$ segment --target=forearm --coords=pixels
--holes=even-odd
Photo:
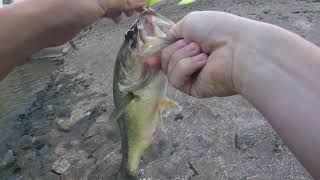
[[[1,26],[0,31],[0,79],[4,77],[13,67],[24,62],[25,58],[34,52],[46,47],[60,45],[70,40],[85,27],[87,26],[103,15],[105,12],[97,1],[92,1],[70,0],[66,1],[62,0],[27,0],[0,9],[0,22]],[[118,4],[123,3],[121,0]]]
[[[240,52],[249,52],[245,61],[238,65],[238,89],[242,95],[250,101],[267,119],[288,146],[296,156],[310,172],[313,176],[320,178],[320,130],[319,132],[320,123],[320,49],[311,43],[294,34],[280,28],[265,24],[263,24],[263,30],[255,35],[256,44],[245,51]]]
[[[41,27],[40,19],[41,15],[38,15],[37,9],[31,7],[38,7],[32,4],[31,5],[32,1],[28,1],[28,3],[26,2],[19,3],[5,7],[0,9],[0,22],[1,26],[0,31],[0,79],[2,79],[11,69],[17,65],[21,64],[25,61],[26,57],[33,53],[41,48],[46,46],[45,39],[43,31],[43,27]]]

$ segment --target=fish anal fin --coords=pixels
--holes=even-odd
[[[159,104],[159,106],[158,104],[161,113],[165,113],[164,114],[165,117],[168,113],[173,112],[176,114],[178,114],[182,112],[182,107],[176,102],[168,98],[166,98],[162,100]]]
[[[155,159],[159,158],[159,152],[157,151],[157,147],[153,142],[144,152],[143,156],[143,160],[150,161],[157,160]]]

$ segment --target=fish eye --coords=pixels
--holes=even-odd
[[[128,41],[129,41],[134,38],[135,33],[136,33],[138,28],[137,27],[137,22],[136,20],[128,30],[125,35],[125,39]]]
[[[125,39],[128,41],[132,40],[134,36],[135,32],[135,30],[133,29],[129,29],[125,35]]]

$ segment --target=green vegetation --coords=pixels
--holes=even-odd
[[[160,2],[162,0],[149,0],[146,6],[147,7],[151,7],[156,4]],[[196,1],[197,0],[182,0],[177,4],[180,5],[185,5],[190,4]]]

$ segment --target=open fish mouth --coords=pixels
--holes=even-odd
[[[146,56],[155,53],[159,51],[169,44],[174,42],[177,40],[167,38],[166,34],[174,24],[173,22],[157,13],[153,9],[148,8],[143,10],[140,14],[138,18],[132,25],[126,33],[125,37],[128,42],[132,41],[131,50],[135,50],[136,54]]]
[[[140,14],[138,18],[131,26],[127,32],[125,38],[128,43],[128,47],[131,55],[134,62],[130,62],[140,65],[136,70],[139,71],[140,76],[138,78],[134,78],[130,77],[130,68],[127,64],[129,63],[121,63],[122,68],[127,76],[128,81],[125,83],[119,83],[119,87],[120,91],[125,92],[130,92],[138,90],[143,88],[150,83],[159,71],[160,70],[153,69],[148,66],[147,61],[149,56],[155,54],[159,53],[162,49],[177,41],[177,39],[167,38],[166,34],[174,24],[173,22],[164,17],[157,13],[152,9],[148,8],[143,10]]]

